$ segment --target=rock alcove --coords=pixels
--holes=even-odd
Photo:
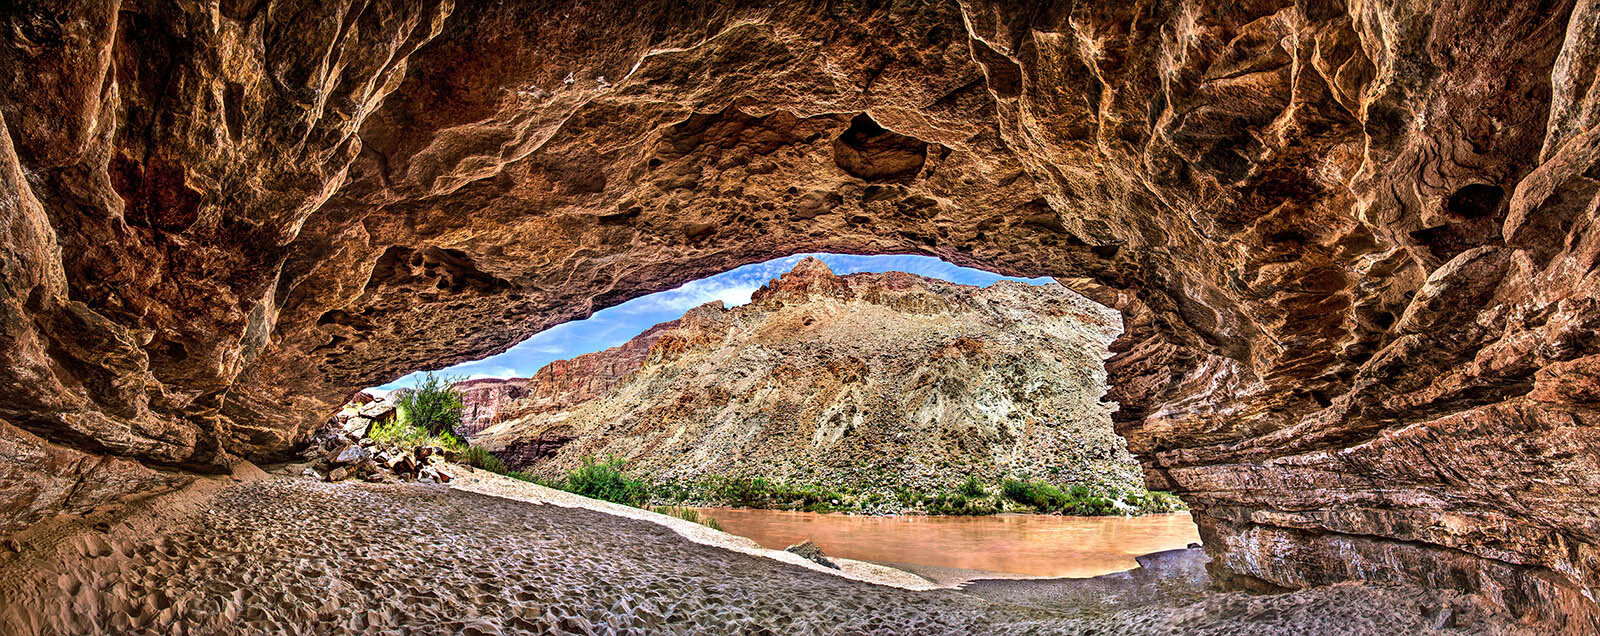
[[[83,509],[292,448],[356,387],[497,352],[539,329],[742,263],[803,251],[921,253],[1014,275],[1052,275],[1124,315],[1125,330],[1108,365],[1118,425],[1154,487],[1176,490],[1193,506],[1217,575],[1234,585],[1273,590],[1351,580],[1408,581],[1478,592],[1521,617],[1592,631],[1600,563],[1600,463],[1595,210],[1595,91],[1600,10],[1589,3],[1260,2],[1062,3],[1022,9],[983,1],[851,5],[607,2],[550,8],[537,3],[361,2],[112,2],[22,2],[0,11],[0,277],[0,529],[12,531],[58,511]]]

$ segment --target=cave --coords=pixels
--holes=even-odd
[[[1240,589],[1283,591],[1350,581],[1417,584],[1475,594],[1526,623],[1571,633],[1600,631],[1600,434],[1600,288],[1595,220],[1597,8],[1586,3],[1402,2],[1353,6],[1313,1],[1013,5],[986,0],[848,5],[638,2],[482,3],[406,0],[353,3],[82,2],[25,2],[0,9],[0,388],[0,536],[22,532],[60,513],[82,513],[293,452],[350,394],[417,368],[438,368],[500,352],[538,330],[721,270],[795,252],[917,253],[1015,276],[1051,276],[1124,317],[1107,366],[1116,424],[1153,488],[1177,492],[1194,511],[1216,579]]]

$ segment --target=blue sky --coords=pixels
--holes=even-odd
[[[747,265],[685,284],[675,289],[648,295],[594,313],[591,317],[558,325],[532,336],[503,353],[480,360],[456,365],[443,370],[445,375],[472,378],[501,377],[528,377],[548,363],[620,345],[653,325],[678,318],[689,309],[720,298],[729,307],[748,303],[753,292],[770,280],[790,270],[798,261],[807,256],[816,256],[837,273],[900,271],[972,285],[987,286],[999,280],[1021,280],[1034,284],[1053,282],[1050,278],[1021,279],[954,265],[933,257],[914,255],[863,256],[818,253],[796,255]],[[389,389],[410,386],[422,375],[418,371],[378,388]]]

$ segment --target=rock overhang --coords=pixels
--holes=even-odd
[[[1030,12],[981,1],[821,10],[810,4],[591,3],[549,13],[513,3],[335,2],[291,12],[275,3],[83,3],[6,12],[0,101],[3,265],[0,436],[28,460],[9,464],[0,527],[113,498],[41,476],[109,471],[127,491],[167,482],[170,468],[211,469],[292,446],[356,387],[497,352],[542,328],[733,266],[802,251],[924,253],[1009,274],[1054,276],[1124,315],[1124,332],[1107,363],[1118,426],[1157,484],[1191,501],[1221,572],[1286,588],[1349,578],[1435,581],[1486,593],[1523,615],[1593,625],[1585,590],[1600,582],[1595,412],[1596,299],[1592,156],[1593,9],[1569,4],[1369,7],[1355,14],[1329,3],[1054,6]]]

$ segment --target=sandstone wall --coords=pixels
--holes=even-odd
[[[1196,509],[1219,570],[1246,584],[1292,587],[1350,578],[1423,580],[1484,593],[1525,616],[1593,630],[1594,603],[1583,594],[1600,581],[1600,457],[1595,429],[1600,388],[1595,215],[1600,7],[1589,1],[1231,1],[1004,3],[985,0],[853,4],[697,2],[188,1],[24,0],[0,11],[0,428],[8,458],[0,485],[0,528],[223,466],[240,457],[264,458],[293,445],[355,388],[497,352],[530,333],[615,303],[748,262],[800,251],[917,252],[1013,274],[1053,275],[1123,313],[1126,329],[1108,366],[1119,426],[1155,486],[1177,489]],[[103,491],[52,485],[91,466],[116,476]]]

